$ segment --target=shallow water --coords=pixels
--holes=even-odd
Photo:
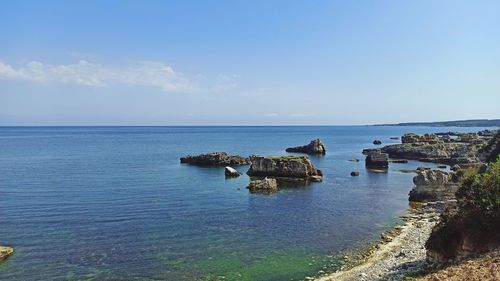
[[[372,173],[365,170],[362,148],[372,147],[373,139],[380,139],[385,144],[400,142],[388,138],[408,132],[476,131],[482,128],[333,126],[326,127],[0,127],[0,244],[14,246],[17,252],[0,266],[0,279],[5,280],[197,280],[215,280],[223,276],[228,280],[298,280],[317,273],[319,269],[335,270],[338,252],[359,246],[378,237],[408,206],[407,195],[412,186],[412,174],[398,173],[396,169],[412,169],[418,166],[435,166],[429,163],[390,164],[389,173]],[[247,176],[225,180],[223,168],[203,168],[179,164],[179,156],[215,151],[226,151],[232,154],[285,155],[285,147],[305,144],[315,137],[321,138],[329,150],[325,157],[311,157],[314,164],[324,172],[324,181],[306,187],[286,189],[272,195],[252,194],[245,188],[249,180]],[[350,171],[360,171],[360,177],[350,177]],[[249,166],[239,166],[239,170],[245,173]],[[359,158],[361,162],[349,162],[350,158]]]

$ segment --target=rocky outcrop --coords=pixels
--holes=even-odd
[[[388,154],[384,153],[371,153],[366,157],[365,162],[365,166],[370,169],[387,169],[388,167]]]
[[[4,260],[10,256],[14,253],[14,249],[12,247],[0,246],[0,262]]]
[[[389,154],[390,158],[398,158],[414,160],[418,160],[426,162],[433,162],[437,163],[450,164],[453,158],[457,158],[464,157],[473,151],[475,149],[463,143],[430,144],[426,143],[405,143],[403,144],[394,144],[383,147],[381,151]]]
[[[381,149],[369,148],[365,149],[363,149],[362,154],[364,155],[368,155],[374,153],[381,153]]]
[[[326,148],[324,144],[322,143],[320,139],[314,139],[316,140],[312,140],[308,145],[286,148],[286,152],[294,152],[310,154],[315,155],[322,155],[326,154]]]
[[[459,184],[453,181],[454,178],[452,173],[450,173],[438,170],[418,170],[418,174],[412,179],[415,186],[409,193],[409,200],[412,201],[424,202],[443,201],[454,199],[456,191],[458,190]]]
[[[263,179],[258,179],[252,180],[247,188],[252,192],[270,193],[278,191],[278,187],[276,179],[270,178],[265,178]]]
[[[233,168],[229,166],[226,166],[225,169],[225,176],[228,177],[238,177],[242,174],[240,172]]]
[[[225,152],[214,152],[212,153],[202,154],[195,156],[188,155],[180,158],[180,162],[192,165],[200,166],[213,167],[218,167],[234,165],[246,165],[251,163],[248,158],[243,157],[235,155],[229,155]]]
[[[383,143],[379,140],[374,140],[373,143],[375,145],[380,145]]]
[[[265,157],[261,156],[251,156],[250,159],[251,163],[252,163],[247,173],[249,176],[256,177],[273,177],[296,178],[305,179],[313,181],[321,181],[323,176],[321,170],[315,168],[310,160],[307,156],[269,156]]]

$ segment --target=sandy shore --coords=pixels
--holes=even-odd
[[[406,277],[414,276],[423,270],[426,264],[426,251],[424,246],[430,234],[433,227],[437,222],[439,218],[439,211],[435,208],[428,205],[414,209],[410,209],[409,214],[403,218],[407,221],[403,226],[399,227],[400,233],[385,240],[392,240],[386,243],[381,243],[377,249],[361,264],[346,270],[342,270],[333,274],[315,279],[316,280],[327,281],[342,280],[346,281],[357,280],[402,280]]]

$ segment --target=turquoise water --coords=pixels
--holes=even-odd
[[[338,252],[360,246],[378,237],[407,207],[407,195],[412,186],[411,179],[414,175],[399,173],[394,170],[435,165],[428,163],[391,164],[389,173],[371,173],[365,170],[361,149],[371,147],[373,139],[380,139],[385,144],[397,142],[388,138],[408,132],[457,131],[476,131],[481,128],[457,128],[332,126],[327,127],[0,127],[0,244],[14,246],[17,252],[0,266],[0,280],[212,280],[245,280],[299,280],[315,274],[321,269],[335,270]],[[282,190],[273,195],[251,194],[244,188],[248,183],[248,176],[225,180],[222,168],[203,168],[179,164],[182,155],[218,151],[236,154],[285,155],[285,147],[305,144],[318,136],[327,145],[328,153],[323,157],[311,157],[314,164],[324,172],[324,181],[306,187]],[[360,177],[350,177],[350,171],[361,172]],[[239,170],[245,173],[249,166],[239,166]],[[349,162],[352,157],[359,158],[361,162]]]

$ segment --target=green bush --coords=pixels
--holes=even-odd
[[[457,193],[457,204],[456,208],[448,210],[442,214],[440,223],[434,228],[429,239],[426,244],[427,249],[439,253],[446,258],[454,258],[461,244],[467,239],[468,245],[479,251],[488,248],[500,245],[500,156],[496,161],[491,163],[485,173],[471,175],[463,182]]]

